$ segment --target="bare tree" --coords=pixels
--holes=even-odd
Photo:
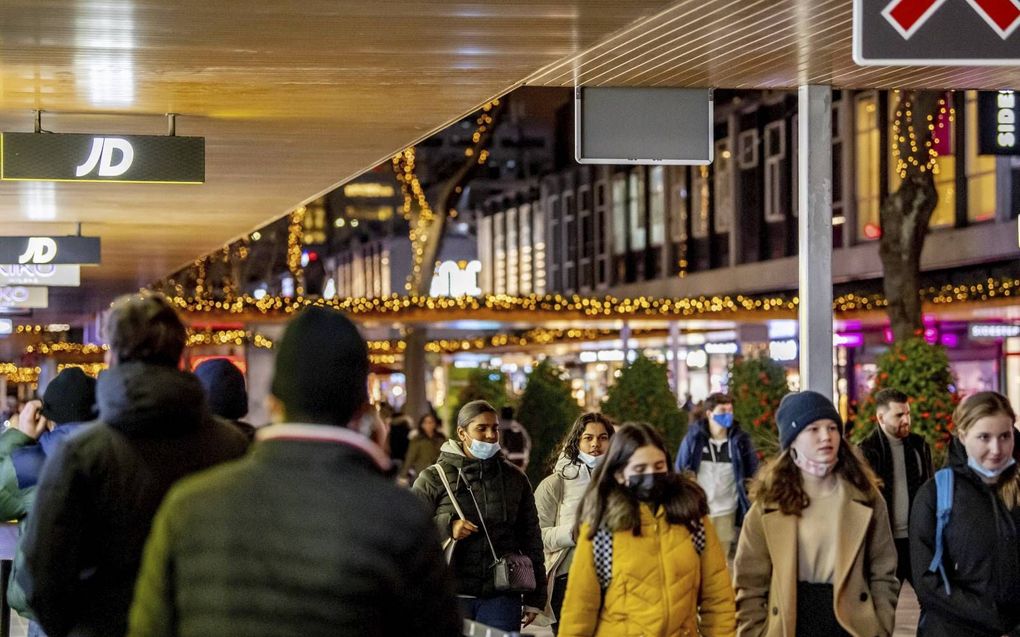
[[[923,326],[920,295],[921,281],[920,261],[931,218],[938,202],[938,195],[934,182],[936,152],[934,148],[933,135],[935,124],[939,115],[941,94],[934,91],[899,91],[892,140],[897,170],[901,181],[896,191],[889,194],[880,207],[881,235],[879,249],[884,275],[884,292],[888,302],[887,311],[895,340],[901,341],[911,337]]]

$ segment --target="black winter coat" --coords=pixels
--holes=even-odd
[[[461,634],[459,614],[451,580],[429,515],[417,497],[392,482],[365,452],[345,442],[283,438],[260,440],[245,458],[181,481],[169,493],[156,518],[147,548],[131,615],[131,637],[455,637]],[[361,434],[337,430],[354,438]]]
[[[474,504],[468,491],[469,484],[483,513],[486,526],[499,557],[517,551],[529,557],[535,570],[537,590],[524,595],[524,605],[543,610],[546,603],[546,583],[542,537],[532,488],[525,474],[501,454],[483,461],[470,459],[465,456],[458,441],[451,440],[444,444],[437,464],[423,470],[412,487],[427,503],[435,521],[442,543],[451,537],[452,525],[458,516],[436,471],[442,466],[466,518],[479,527],[479,531],[456,544],[451,565],[455,577],[458,594],[480,597],[496,596],[491,568],[493,557]]]
[[[950,581],[951,595],[946,595],[941,574],[928,572],[935,546],[937,498],[935,480],[929,481],[918,492],[910,517],[911,561],[915,586],[921,606],[921,616],[917,634],[921,637],[999,637],[1006,634],[1020,636],[1020,508],[1008,511],[994,490],[964,464],[957,463],[951,466],[954,473],[953,507],[943,541],[943,563]],[[1003,476],[1014,475],[1015,467]]]
[[[877,426],[872,433],[860,443],[860,449],[871,467],[882,481],[881,491],[887,505],[891,519],[894,514],[893,499],[894,470],[893,466],[892,447],[886,434]],[[930,447],[921,436],[911,433],[903,440],[904,448],[904,460],[909,502],[908,506],[912,506],[918,491],[934,474],[932,457]]]
[[[248,441],[235,427],[210,415],[201,385],[193,375],[167,367],[125,362],[101,374],[96,388],[101,420],[85,427],[57,448],[43,469],[32,514],[27,518],[22,544],[26,567],[18,572],[17,581],[43,629],[51,637],[124,635],[144,544],[157,509],[170,486],[183,476],[244,454]]]

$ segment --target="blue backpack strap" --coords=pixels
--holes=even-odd
[[[946,594],[950,596],[951,590],[949,580],[943,563],[944,555],[944,535],[952,512],[954,485],[954,475],[952,469],[944,468],[936,472],[935,477],[937,499],[935,549],[932,561],[928,568],[929,572],[938,572],[942,577]]]
[[[608,588],[612,578],[613,547],[612,534],[606,527],[600,527],[597,531],[593,539],[593,546],[594,560],[596,573],[603,595]]]

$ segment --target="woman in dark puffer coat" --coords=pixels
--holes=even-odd
[[[421,472],[413,487],[434,512],[434,518],[442,541],[456,540],[451,561],[464,618],[506,631],[518,631],[522,623],[529,624],[546,604],[546,585],[541,534],[532,488],[526,476],[500,453],[498,439],[498,418],[495,409],[484,401],[473,401],[463,406],[458,415],[456,437],[443,445],[438,462]],[[499,558],[519,552],[531,559],[537,589],[523,594],[496,591],[493,582],[493,555],[486,537],[486,528]],[[466,520],[461,520],[439,475],[440,470],[444,471]]]

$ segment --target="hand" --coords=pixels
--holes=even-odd
[[[533,623],[537,617],[538,613],[533,611],[528,611],[526,610],[522,612],[522,628],[526,627]]]
[[[17,428],[26,435],[34,439],[38,439],[48,428],[48,421],[40,412],[42,405],[41,401],[37,400],[32,400],[25,405],[17,418]]]
[[[469,521],[457,519],[452,526],[452,537],[456,540],[461,540],[466,538],[478,531],[478,527]]]

